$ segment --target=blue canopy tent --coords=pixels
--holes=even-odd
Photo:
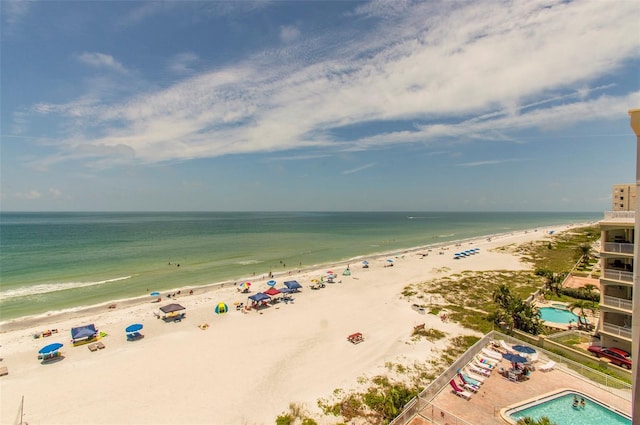
[[[266,294],[265,294],[261,292],[258,293],[248,297],[250,299],[255,302],[259,302],[267,300],[269,300],[271,297]]]
[[[298,290],[302,288],[302,285],[297,282],[298,281],[292,280],[294,281],[285,281],[284,284],[286,287],[292,290],[292,292],[298,292]]]
[[[85,343],[91,340],[98,339],[98,331],[93,323],[88,325],[81,326],[79,327],[75,327],[71,329],[72,342],[74,345],[78,343]]]
[[[294,290],[290,288],[286,287],[282,287],[284,288],[278,288],[278,291],[281,293],[287,294],[293,292],[294,292]]]
[[[38,352],[39,355],[38,358],[43,360],[43,363],[48,360],[59,358],[61,359],[62,357],[59,351],[63,344],[61,343],[53,343],[41,348]]]

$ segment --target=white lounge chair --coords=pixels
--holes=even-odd
[[[503,358],[501,353],[497,353],[499,352],[486,348],[484,348],[481,350],[484,355],[495,360],[501,361]]]
[[[473,363],[472,363],[468,365],[470,371],[474,373],[475,374],[482,376],[487,377],[491,374],[491,370],[489,369],[480,368]]]
[[[542,371],[546,372],[551,370],[555,367],[556,363],[555,361],[551,360],[539,368],[540,371]]]
[[[503,339],[497,341],[500,345],[500,347],[507,351],[507,352],[512,353],[514,352],[513,348],[508,345]]]
[[[470,370],[464,369],[463,372],[468,376],[476,381],[483,383],[485,379],[485,377],[474,372]]]
[[[491,366],[491,368],[495,368],[498,363],[500,363],[499,361],[485,356],[476,355],[475,358],[479,363],[485,364]]]
[[[484,370],[490,373],[490,372],[494,370],[494,368],[490,365],[479,362],[477,359],[474,359],[473,361],[473,365],[477,368],[481,370]]]

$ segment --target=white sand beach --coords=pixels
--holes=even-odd
[[[176,300],[163,299],[161,303],[152,303],[152,297],[130,305],[118,302],[116,308],[110,309],[105,305],[83,311],[22,322],[18,320],[3,325],[0,334],[1,365],[8,368],[9,374],[0,378],[1,424],[19,423],[21,401],[24,395],[24,423],[39,424],[273,424],[278,414],[288,410],[289,403],[299,403],[311,413],[318,413],[317,400],[330,396],[335,388],[356,388],[358,377],[386,373],[385,362],[425,361],[438,354],[448,340],[412,342],[410,337],[413,327],[422,323],[446,332],[448,337],[474,334],[452,322],[443,323],[436,315],[417,313],[400,293],[406,285],[465,270],[517,270],[527,266],[515,255],[492,248],[548,238],[550,228],[558,232],[574,226],[557,226],[463,242],[462,248],[452,245],[440,256],[436,248],[423,258],[426,249],[404,252],[394,256],[394,267],[385,267],[387,257],[370,259],[370,268],[364,269],[360,263],[350,265],[351,276],[343,276],[346,265],[328,265],[316,271],[275,278],[280,288],[285,280],[296,280],[303,285],[302,291],[294,295],[295,303],[279,303],[259,311],[239,312],[233,303],[247,302],[247,296],[268,289],[265,279],[253,282],[250,294],[240,294],[236,287],[228,285],[217,290],[196,288],[193,296],[183,289]],[[92,352],[85,346],[74,347],[70,342],[70,328],[91,323],[108,335],[101,339],[106,348]],[[167,323],[154,317],[159,307],[176,301],[186,308],[187,318],[179,323]],[[44,365],[36,358],[39,348],[54,342],[63,343],[64,360]],[[318,290],[309,289],[310,281],[330,269],[338,274],[336,282]],[[132,323],[143,323],[145,338],[134,342],[126,341],[124,329]],[[480,247],[480,253],[460,260],[453,260],[454,251]],[[366,341],[356,345],[347,342],[347,335],[361,331]],[[33,339],[33,333],[56,328],[58,333],[46,338]],[[213,308],[220,301],[231,307],[229,313],[216,315]],[[336,423],[338,418],[328,418],[324,423]],[[198,326],[205,323],[211,326],[204,331]]]

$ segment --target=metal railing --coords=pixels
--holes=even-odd
[[[603,275],[605,279],[622,281],[625,282],[633,282],[633,272],[618,270],[611,269],[605,267]]]
[[[604,214],[604,219],[629,219],[631,220],[635,218],[635,211],[605,211]]]
[[[606,295],[603,296],[603,301],[602,305],[622,309],[632,311],[633,305],[632,300],[622,299],[622,298]]]
[[[606,242],[604,245],[604,252],[618,253],[629,254],[634,254],[634,244],[630,243],[626,243]]]
[[[632,330],[629,328],[608,323],[604,322],[603,325],[602,330],[608,333],[612,334],[629,339],[633,338],[632,337]]]

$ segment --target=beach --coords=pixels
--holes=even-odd
[[[54,315],[7,321],[0,329],[0,366],[7,366],[9,374],[0,378],[2,424],[18,423],[24,396],[23,422],[32,424],[270,424],[293,403],[303,407],[321,423],[337,423],[339,418],[319,418],[318,399],[329,397],[335,389],[357,389],[359,377],[388,373],[384,363],[425,362],[437,356],[451,338],[460,335],[475,335],[472,331],[432,314],[420,314],[401,293],[406,285],[468,270],[519,270],[530,267],[509,251],[495,248],[549,238],[550,228],[557,233],[582,224],[533,229],[479,238],[431,250],[423,248],[369,258],[368,269],[360,263],[322,265],[316,270],[293,271],[275,276],[280,289],[284,281],[295,280],[304,288],[293,295],[294,303],[278,303],[263,309],[246,311],[236,310],[237,303],[247,304],[247,296],[268,289],[266,276],[253,281],[249,294],[240,293],[234,284],[198,286],[190,296],[188,281],[175,298],[154,302],[156,297],[140,297],[126,301],[118,300],[86,309]],[[93,323],[106,336],[100,339],[106,347],[92,352],[84,345],[74,347],[70,342],[70,328]],[[186,308],[186,318],[180,322],[166,322],[157,318],[158,307],[177,302]],[[412,327],[423,324],[446,332],[447,338],[433,342],[411,339]],[[63,343],[61,361],[42,365],[37,358],[39,348],[54,342]],[[329,269],[337,274],[335,281],[318,290],[310,289],[311,280],[325,275]],[[144,339],[127,341],[124,328],[135,323],[143,324]],[[454,261],[454,252],[478,247],[480,253]],[[365,340],[357,345],[347,342],[347,336],[361,332]],[[229,312],[217,315],[213,309],[220,301],[228,305]],[[49,329],[58,330],[49,337],[34,339],[33,335]],[[347,266],[352,274],[342,275]]]

